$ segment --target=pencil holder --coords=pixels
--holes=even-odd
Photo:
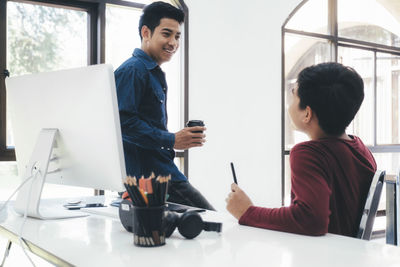
[[[165,232],[162,227],[164,218],[165,204],[164,206],[154,207],[141,207],[133,206],[133,227],[134,245],[142,247],[153,247],[165,245]]]

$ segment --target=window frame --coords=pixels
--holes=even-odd
[[[7,148],[6,140],[7,136],[6,111],[6,95],[5,80],[6,76],[4,72],[7,68],[7,2],[18,2],[45,5],[49,6],[82,10],[88,12],[88,56],[87,61],[88,65],[105,63],[105,50],[106,5],[109,4],[120,6],[143,9],[145,4],[120,0],[0,0],[0,99],[0,161],[16,161],[14,148]],[[183,35],[184,39],[181,49],[183,49],[183,82],[183,95],[184,106],[183,115],[184,121],[188,121],[189,99],[189,78],[188,74],[189,58],[188,47],[189,49],[189,37],[188,33],[189,25],[189,14],[188,9],[183,0],[171,0],[170,2],[182,10],[185,14],[184,31]],[[184,174],[188,176],[188,150],[183,151],[179,151],[175,154],[183,164]]]
[[[376,55],[381,52],[390,54],[400,56],[400,47],[389,46],[381,44],[348,38],[340,37],[338,34],[338,0],[328,0],[328,34],[323,34],[286,28],[286,26],[290,20],[309,0],[303,0],[289,15],[283,24],[281,30],[282,35],[281,36],[281,60],[282,64],[281,75],[281,138],[282,141],[281,146],[281,182],[282,180],[281,187],[281,204],[284,205],[285,199],[285,166],[285,156],[290,155],[290,150],[286,149],[285,130],[285,82],[285,38],[286,34],[292,34],[301,37],[314,37],[327,40],[331,47],[331,61],[338,62],[338,47],[345,47],[363,50],[372,51],[374,54],[374,108],[374,120],[373,124],[374,136],[373,145],[368,147],[372,153],[393,153],[400,152],[400,144],[394,145],[379,145],[377,141],[377,84],[376,80],[377,74],[377,59]]]

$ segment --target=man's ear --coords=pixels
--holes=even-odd
[[[303,119],[304,124],[305,123],[309,123],[311,120],[313,116],[313,112],[311,108],[308,106],[306,106],[305,111],[305,115]]]
[[[151,32],[149,28],[145,25],[143,25],[141,29],[141,33],[143,40],[147,40],[150,39],[151,36]]]

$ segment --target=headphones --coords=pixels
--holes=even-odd
[[[188,239],[192,239],[199,235],[203,231],[201,230],[210,231],[221,232],[222,223],[210,222],[204,222],[198,212],[194,211],[186,211],[181,215],[175,212],[167,211],[164,218],[163,224],[163,228],[167,237],[170,237],[176,228],[178,228],[179,233],[184,237]]]
[[[222,228],[222,223],[212,222],[207,222],[203,221],[199,213],[195,211],[187,211],[182,214],[175,212],[169,211],[165,211],[163,221],[162,227],[165,232],[166,238],[170,237],[177,227],[180,234],[184,237],[188,239],[192,239],[199,235],[203,231],[210,231],[221,232]],[[125,229],[129,232],[133,232],[133,206],[131,201],[125,198],[120,204],[119,210],[119,214],[120,220]]]

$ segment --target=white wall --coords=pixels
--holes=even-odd
[[[204,147],[191,149],[189,153],[189,179],[210,201],[219,210],[225,210],[225,199],[230,190],[232,179],[229,162],[234,161],[239,184],[251,197],[254,204],[273,207],[279,206],[281,202],[281,26],[290,13],[301,0],[276,1],[272,0],[252,0],[248,1],[230,0],[184,0],[189,9],[189,61],[189,81],[190,85],[189,102],[189,119],[204,119],[207,129],[207,141]]]

